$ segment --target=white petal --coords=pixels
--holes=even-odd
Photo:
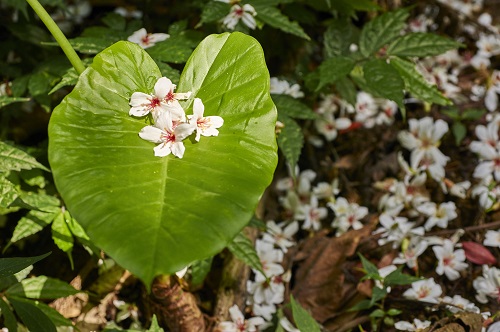
[[[204,111],[204,106],[200,98],[196,98],[194,99],[193,110],[193,114],[197,120],[203,117]]]
[[[151,34],[149,38],[150,42],[154,43],[163,41],[169,38],[170,36],[169,34],[161,33],[153,33],[155,34]]]
[[[147,94],[140,92],[134,92],[131,97],[130,100],[130,106],[134,106],[149,105],[151,102],[151,96]]]
[[[170,149],[173,155],[174,155],[179,158],[183,158],[184,153],[185,151],[185,147],[183,143],[181,142],[176,142],[172,144]]]
[[[155,143],[160,143],[161,141],[162,130],[156,127],[152,126],[147,126],[143,128],[140,130],[139,135],[142,139]]]
[[[168,155],[172,152],[171,149],[172,143],[170,142],[166,143],[162,143],[158,145],[154,148],[155,154],[155,156],[159,157],[163,157]]]
[[[142,38],[147,35],[147,32],[145,28],[141,28],[133,33],[131,36],[129,36],[127,40],[134,43],[138,44],[142,43]]]
[[[172,84],[171,80],[165,77],[161,77],[156,83],[154,87],[155,95],[160,99],[164,99],[167,95],[171,91],[176,87]]]
[[[193,125],[185,123],[182,123],[177,126],[174,130],[175,136],[176,138],[176,142],[179,142],[183,140],[192,134],[196,127]]]

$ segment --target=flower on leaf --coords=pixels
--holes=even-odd
[[[182,141],[186,138],[191,135],[195,128],[191,125],[186,123],[182,123],[175,126],[173,122],[164,114],[156,120],[155,126],[146,126],[140,131],[139,136],[143,139],[155,143],[161,143],[154,148],[155,156],[162,157],[169,155],[171,153],[180,158],[184,156],[185,147]]]
[[[195,126],[196,134],[195,140],[199,142],[200,135],[207,136],[218,136],[219,132],[217,129],[221,127],[224,123],[223,119],[219,116],[208,116],[204,117],[204,106],[200,98],[195,98],[193,108],[193,115],[189,116],[189,123]]]
[[[163,41],[171,37],[167,34],[163,33],[158,33],[152,34],[147,32],[145,28],[141,28],[133,33],[131,36],[129,36],[127,40],[131,42],[135,43],[139,45],[144,49],[151,47],[155,45],[155,43]]]

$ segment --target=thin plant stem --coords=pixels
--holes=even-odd
[[[26,0],[48,29],[58,43],[68,59],[79,75],[85,70],[85,66],[63,33],[57,25],[38,0]]]

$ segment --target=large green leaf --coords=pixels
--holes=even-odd
[[[29,331],[37,331],[56,332],[56,328],[54,324],[49,317],[44,314],[40,309],[36,307],[33,301],[22,298],[16,297],[7,297],[12,306],[14,307],[15,311],[22,321],[25,324]]]
[[[291,296],[290,301],[292,309],[293,317],[300,331],[307,332],[321,332],[320,328],[318,324],[310,314],[295,300],[293,296]]]
[[[380,96],[392,100],[396,102],[404,115],[404,106],[403,102],[404,92],[403,93],[404,86],[404,82],[398,71],[381,59],[367,61],[363,66],[364,77],[368,86]]]
[[[0,278],[11,276],[21,271],[27,267],[39,261],[48,256],[51,252],[38,256],[32,257],[26,257],[4,258],[0,258]]]
[[[16,199],[19,195],[18,191],[15,185],[4,177],[0,176],[0,207],[4,208],[8,208]]]
[[[60,297],[64,297],[76,294],[80,292],[68,284],[60,280],[43,276],[36,277],[25,279],[7,289],[5,293],[9,296],[16,296],[37,299],[55,299]]]
[[[134,91],[152,92],[160,73],[154,61],[137,45],[127,42],[118,42],[95,57],[93,64],[82,74],[76,87],[53,112],[49,126],[49,160],[53,168],[56,185],[71,213],[85,229],[89,237],[121,265],[137,275],[148,285],[157,274],[176,272],[194,261],[211,256],[223,249],[249,220],[265,187],[270,184],[277,161],[275,134],[276,110],[269,93],[269,76],[261,47],[253,38],[241,33],[225,34],[208,36],[197,48],[187,63],[178,86],[178,92],[192,91],[192,97],[202,98],[205,108],[205,115],[219,115],[225,120],[218,137],[203,137],[199,143],[185,139],[186,151],[182,160],[171,155],[164,158],[154,157],[153,144],[139,138],[138,133],[146,125],[145,120],[129,116],[129,99]]]

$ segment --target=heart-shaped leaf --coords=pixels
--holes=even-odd
[[[253,38],[240,33],[208,36],[197,48],[189,59],[178,86],[177,92],[192,91],[192,98],[185,104],[188,115],[194,97],[201,98],[205,106],[205,115],[219,115],[225,120],[218,137],[202,137],[199,143],[188,139],[184,141],[186,151],[182,159],[170,155],[163,158],[154,157],[153,144],[139,138],[138,133],[148,122],[143,118],[129,117],[129,99],[133,92],[153,93],[154,85],[161,74],[153,60],[137,45],[127,42],[118,42],[96,56],[92,65],[81,76],[75,88],[54,111],[49,126],[49,158],[57,187],[73,216],[81,223],[92,241],[103,249],[121,265],[141,278],[148,286],[156,275],[176,272],[192,262],[213,255],[225,247],[250,219],[261,195],[271,180],[277,161],[275,134],[276,110],[269,93],[269,76],[261,47]]]

